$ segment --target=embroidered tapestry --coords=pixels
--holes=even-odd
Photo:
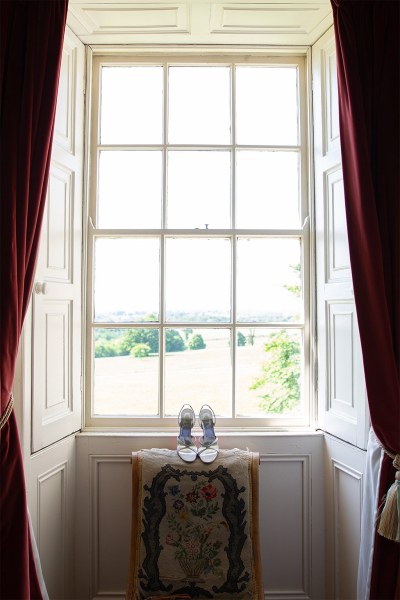
[[[129,578],[127,600],[142,600],[154,597],[166,597],[179,594],[198,599],[260,600],[264,597],[261,573],[258,532],[258,475],[259,459],[258,454],[237,450],[220,450],[218,457],[211,465],[205,465],[199,460],[189,464],[182,461],[174,450],[152,449],[133,453],[133,475],[131,553]]]

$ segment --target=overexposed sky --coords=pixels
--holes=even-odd
[[[189,239],[167,238],[165,257],[166,273],[165,304],[167,313],[180,311],[193,312],[201,311],[220,312],[229,317],[231,298],[231,245],[229,239]],[[160,254],[158,238],[114,238],[96,240],[95,297],[96,313],[121,311],[130,312],[144,311],[150,313],[159,312]],[[250,312],[286,312],[290,314],[301,314],[301,303],[283,286],[297,284],[296,275],[290,266],[300,262],[300,241],[295,239],[277,239],[239,238],[237,245],[237,265],[236,294],[238,315]]]
[[[297,150],[236,149],[235,165],[231,148],[175,149],[166,151],[166,228],[227,228],[231,227],[232,169],[235,168],[236,228],[299,228],[299,155]],[[100,150],[97,226],[103,228],[144,228],[157,229],[162,227],[163,167],[163,68],[159,66],[136,67],[117,66],[102,68],[101,145],[114,145]],[[211,67],[169,67],[169,75],[167,136],[170,144],[211,145],[228,145],[232,143],[230,69],[225,66]],[[236,140],[238,144],[296,146],[298,142],[297,73],[295,68],[246,67],[236,68]],[[227,239],[168,239],[165,248],[165,311],[218,311],[229,316],[231,301],[231,245]],[[95,312],[158,312],[160,281],[160,247],[157,238],[114,239],[97,239],[95,253]],[[301,313],[299,301],[283,287],[297,282],[291,266],[300,262],[300,242],[292,239],[258,239],[238,240],[236,293],[238,315],[253,311]],[[117,145],[130,145],[122,149]]]

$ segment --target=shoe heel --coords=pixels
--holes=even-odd
[[[197,456],[197,447],[194,442],[194,439],[191,432],[193,426],[194,426],[196,417],[193,408],[188,404],[182,405],[182,407],[178,416],[178,422],[180,429],[179,434],[177,437],[177,452],[179,457],[186,462],[193,462]]]
[[[203,463],[208,463],[206,464],[213,462],[217,457],[219,449],[218,440],[215,434],[214,428],[216,421],[215,413],[209,405],[203,405],[199,413],[199,421],[203,432],[203,436],[200,441],[200,446],[198,450],[198,454]]]

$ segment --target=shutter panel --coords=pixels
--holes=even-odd
[[[367,431],[369,425],[362,358],[353,290],[349,255],[341,162],[336,64],[334,32],[332,28],[312,47],[313,79],[314,139],[316,240],[317,308],[318,361],[318,403],[319,427],[336,436],[361,448],[365,448]]]
[[[81,428],[81,291],[82,210],[83,170],[84,88],[85,47],[67,27],[63,51],[49,184],[33,293],[32,418],[32,450],[37,451]]]

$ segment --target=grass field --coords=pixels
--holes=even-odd
[[[166,414],[177,415],[183,403],[188,402],[198,409],[204,403],[211,404],[218,415],[229,415],[231,400],[231,363],[230,348],[226,339],[207,340],[207,347],[202,350],[190,350],[167,353],[165,359],[165,377],[164,386]],[[158,395],[159,359],[157,355],[144,358],[134,358],[130,356],[119,356],[110,358],[96,358],[95,363],[95,413],[99,415],[157,415]],[[254,416],[263,414],[258,407],[257,393],[248,389],[256,377],[261,373],[262,353],[262,342],[261,337],[257,346],[236,347],[238,362],[237,385],[238,408],[240,413],[246,416]]]
[[[203,403],[210,404],[218,416],[230,416],[231,396],[231,352],[227,339],[207,339],[207,347],[201,350],[167,353],[165,359],[165,376],[164,387],[166,415],[171,416],[177,415],[183,403],[190,403],[197,412]],[[122,415],[133,416],[156,415],[158,410],[159,356],[136,358],[130,356],[99,358],[95,359],[95,415]],[[266,338],[259,336],[253,346],[248,345],[237,347],[236,399],[237,415],[250,417],[265,416],[259,407],[261,390],[249,390],[250,386],[261,373],[261,366],[266,357],[263,347]]]

